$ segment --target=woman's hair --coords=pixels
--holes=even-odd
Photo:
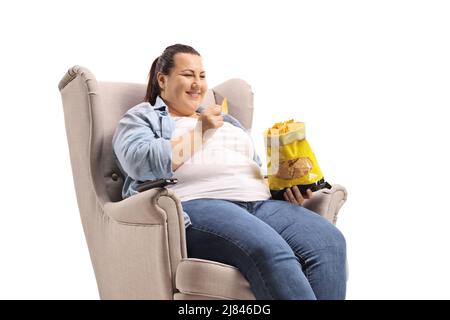
[[[180,53],[185,53],[194,54],[200,56],[200,54],[193,48],[187,45],[179,44],[168,46],[161,55],[162,56],[157,57],[152,64],[149,74],[149,80],[146,93],[145,101],[151,103],[149,104],[154,105],[157,97],[160,93],[160,89],[158,81],[156,76],[159,71],[163,74],[168,75],[175,64],[174,59],[175,54]]]

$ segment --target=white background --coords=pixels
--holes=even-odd
[[[97,288],[79,216],[72,179],[61,101],[57,85],[69,67],[78,64],[89,68],[99,80],[145,83],[151,63],[169,44],[180,43],[190,44],[202,54],[210,88],[231,77],[239,77],[250,83],[255,94],[254,139],[260,154],[264,154],[262,131],[274,122],[293,118],[306,123],[307,135],[327,181],[344,185],[350,195],[339,216],[338,225],[347,238],[350,272],[347,299],[450,299],[450,272],[449,155],[448,151],[450,92],[450,5],[445,1],[168,1],[0,1],[0,20],[1,142],[0,299],[98,299]]]

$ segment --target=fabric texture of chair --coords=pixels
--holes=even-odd
[[[123,178],[115,162],[112,147],[112,137],[118,122],[128,109],[144,100],[146,85],[129,83],[99,82],[89,70],[80,66],[71,67],[59,83],[76,195],[82,223],[101,299],[255,299],[248,282],[235,267],[212,261],[187,258],[184,222],[181,204],[175,193],[165,188],[152,189],[123,200],[121,196]],[[253,93],[249,84],[240,79],[231,79],[207,91],[202,105],[220,104],[226,95],[229,105],[229,113],[240,121],[245,128],[251,130],[253,113]],[[317,191],[313,199],[305,201],[304,206],[320,214],[335,224],[337,215],[347,196],[345,188],[334,184],[332,189]]]

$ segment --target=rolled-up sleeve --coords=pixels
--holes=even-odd
[[[138,114],[128,113],[120,120],[113,137],[113,148],[117,158],[124,171],[133,179],[137,181],[143,181],[164,178],[169,178],[173,176],[172,165],[172,152],[170,140],[162,137],[157,137],[154,132],[148,121]]]

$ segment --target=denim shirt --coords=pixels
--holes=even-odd
[[[138,186],[145,181],[166,178],[172,178],[174,174],[172,168],[172,149],[170,140],[175,129],[175,122],[170,116],[167,106],[162,99],[158,96],[154,106],[147,102],[143,102],[131,108],[122,118],[119,122],[113,137],[113,148],[117,163],[125,179],[122,191],[122,197],[126,198],[137,193]],[[227,114],[222,114],[225,121],[245,131],[244,127],[240,124],[238,120]],[[189,216],[184,211],[185,228],[191,224]],[[255,150],[253,160],[261,167],[261,162]],[[201,113],[205,108],[201,106],[196,111]]]

